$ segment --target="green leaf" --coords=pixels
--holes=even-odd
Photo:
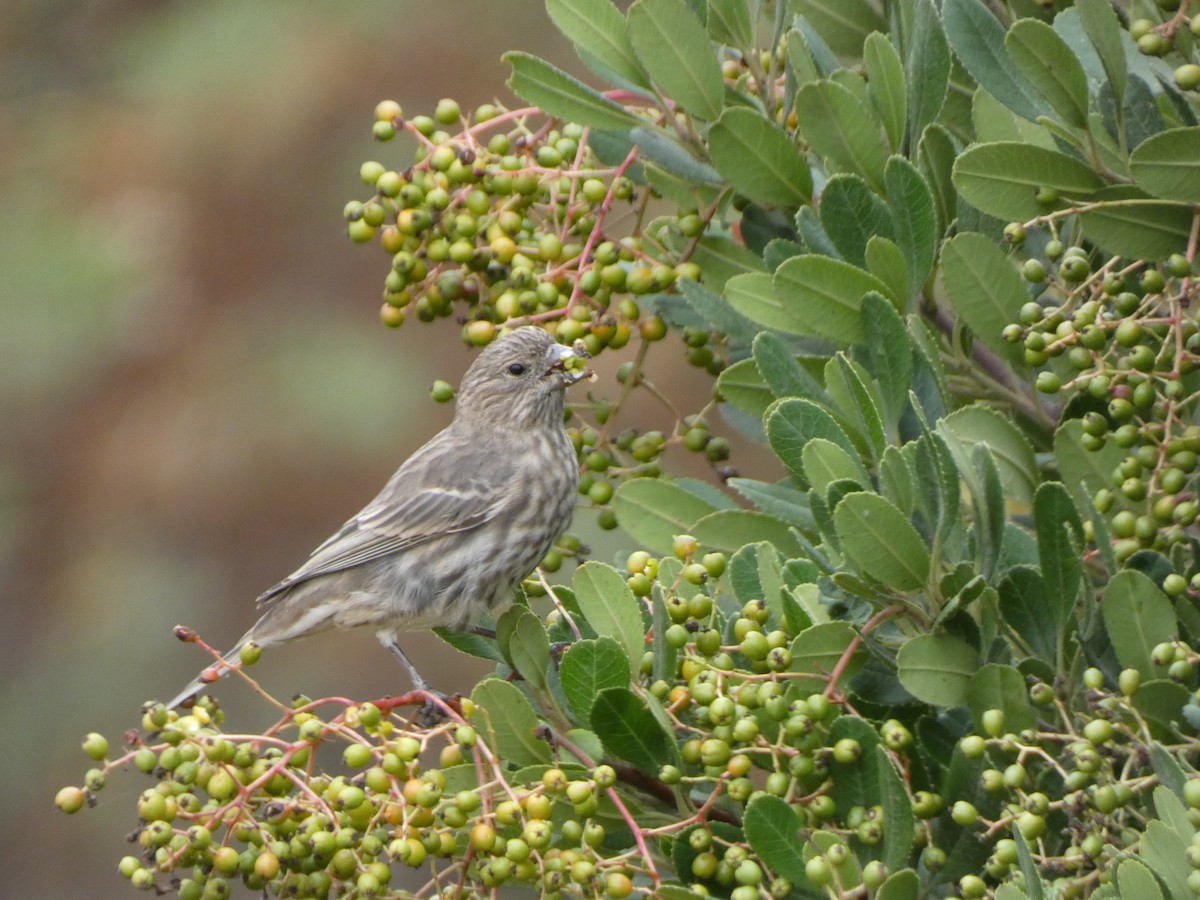
[[[867,243],[874,235],[882,235],[890,239],[894,237],[892,215],[886,203],[857,175],[840,174],[830,177],[821,193],[819,210],[822,226],[842,257],[848,262],[860,268],[864,266]]]
[[[1124,457],[1125,451],[1110,440],[1098,450],[1084,449],[1081,443],[1082,425],[1080,419],[1069,419],[1058,428],[1054,437],[1054,457],[1060,476],[1071,493],[1079,510],[1085,510],[1092,507],[1092,496],[1102,488],[1111,487],[1111,474]]]
[[[645,636],[642,624],[641,606],[628,586],[624,577],[613,568],[597,561],[591,560],[577,568],[573,581],[576,600],[585,618],[598,635],[608,635],[615,639],[626,653],[629,660],[639,662],[645,649]]]
[[[920,878],[912,868],[905,868],[894,872],[886,878],[875,895],[875,900],[919,900],[920,894]]]
[[[1122,897],[1133,898],[1140,900],[1163,900],[1163,894],[1153,873],[1147,866],[1135,858],[1126,858],[1117,866],[1116,875],[1116,881]]]
[[[897,243],[904,254],[909,272],[909,297],[919,295],[932,268],[938,234],[932,192],[919,171],[905,157],[893,156],[888,160],[885,170],[885,187],[894,222],[894,231]]]
[[[599,692],[607,688],[628,686],[631,675],[630,661],[621,645],[609,636],[574,641],[563,656],[560,665],[560,677],[563,690],[571,709],[579,721],[589,722],[593,703]]]
[[[505,763],[514,766],[534,765],[552,761],[548,744],[536,736],[540,723],[528,699],[516,686],[500,678],[488,678],[476,685],[470,697],[477,707],[474,721],[490,746]]]
[[[704,545],[718,550],[733,551],[747,543],[767,540],[789,557],[801,556],[802,547],[793,535],[787,524],[763,512],[737,509],[716,511],[698,520],[692,526],[690,532]]]
[[[906,298],[909,292],[910,278],[907,264],[902,252],[895,242],[876,234],[867,241],[865,258],[867,270],[887,286],[887,296]],[[875,292],[868,292],[876,296],[882,296]],[[894,310],[898,304],[891,304]]]
[[[937,217],[937,233],[943,236],[948,225],[956,215],[958,195],[952,181],[952,170],[959,151],[949,133],[941,125],[933,124],[925,129],[918,146],[918,165],[934,197]]]
[[[1002,142],[1013,142],[1035,146],[1050,150],[1057,149],[1053,137],[1046,126],[1026,120],[1009,110],[982,87],[976,87],[971,100],[971,121],[974,127],[974,145]]]
[[[1160,643],[1177,638],[1175,617],[1169,600],[1147,576],[1136,570],[1126,568],[1113,576],[1106,588],[1100,605],[1107,632],[1122,668],[1136,668],[1145,680],[1155,678],[1154,666],[1150,657],[1152,649]]]
[[[974,146],[962,153],[954,164],[953,181],[965,200],[980,211],[1005,221],[1027,221],[1047,212],[1047,208],[1037,202],[1036,196],[1039,188],[1055,189],[1064,200],[1087,197],[1104,186],[1101,178],[1086,164],[1061,152],[1015,142],[994,142]]]
[[[1194,833],[1194,828],[1191,824],[1188,810],[1175,788],[1161,782],[1153,791],[1154,807],[1160,819],[1182,840],[1190,842]],[[1155,749],[1162,750],[1161,744],[1155,744]],[[1156,769],[1156,773],[1163,782],[1163,777]]]
[[[1185,709],[1191,698],[1187,689],[1177,682],[1163,678],[1143,681],[1137,692],[1132,699],[1134,709],[1146,720],[1160,727],[1161,732],[1168,734],[1175,734],[1182,725],[1188,724],[1185,715]]]
[[[865,452],[871,466],[875,464],[887,445],[887,441],[880,409],[881,404],[875,384],[862,366],[852,360],[844,353],[839,351],[828,362],[825,368],[825,381],[827,390],[844,422],[854,426],[865,442]]]
[[[860,750],[858,757],[848,762],[840,762],[834,757],[829,760],[830,795],[840,809],[858,806],[869,808],[880,803],[882,798],[879,784],[880,770],[875,753],[880,747],[880,737],[878,731],[865,719],[854,716],[841,716],[834,720],[828,732],[829,745],[835,745],[839,740],[848,739],[858,742]]]
[[[1033,121],[1050,110],[1017,69],[1005,46],[1005,28],[986,5],[976,0],[943,0],[942,17],[946,35],[957,57],[972,78],[1008,107],[1023,117]]]
[[[970,471],[972,447],[984,443],[995,455],[1006,493],[1010,499],[1022,504],[1029,504],[1033,498],[1034,487],[1039,477],[1033,448],[1020,429],[1002,414],[985,406],[967,406],[955,411],[939,422],[937,430],[946,441],[961,472]]]
[[[717,385],[721,398],[730,406],[757,419],[761,419],[776,398],[765,382],[753,359],[744,359],[724,369],[718,378]]]
[[[508,84],[509,88],[522,99],[556,117],[602,130],[625,130],[644,123],[627,110],[561,70],[530,54],[515,51],[504,54],[503,58],[513,69]]]
[[[1077,56],[1051,26],[1037,19],[1025,18],[1013,23],[1004,39],[1004,45],[1017,69],[1036,89],[1067,124],[1080,128],[1086,127],[1088,112],[1088,89],[1086,75]]]
[[[999,709],[1003,712],[1006,731],[1017,733],[1024,729],[1037,727],[1037,716],[1029,702],[1025,677],[1016,669],[1010,666],[990,663],[980,668],[971,679],[967,695],[967,703],[977,730],[982,733],[982,716],[987,709]]]
[[[915,502],[913,474],[901,450],[895,445],[891,445],[885,451],[880,464],[879,475],[883,495],[890,500],[906,515],[911,514]]]
[[[942,109],[949,83],[951,68],[950,52],[938,12],[932,0],[914,0],[913,19],[905,60],[905,81],[907,86],[908,132],[910,139],[915,141],[938,116]]]
[[[963,705],[968,699],[971,680],[979,667],[979,659],[976,650],[959,638],[944,634],[923,634],[910,639],[901,648],[897,656],[898,676],[902,685],[919,700],[936,706],[949,707]]]
[[[790,333],[824,337],[840,343],[861,343],[863,335],[859,313],[863,295],[872,290],[888,297],[888,288],[878,279],[849,263],[823,256],[804,255],[792,258],[779,267],[773,278],[773,305],[766,315],[767,302],[761,301],[754,309],[760,313],[758,317],[748,308],[740,308],[743,313],[762,324]],[[738,305],[731,296],[731,303]]]
[[[547,11],[556,26],[575,46],[621,77],[635,85],[646,86],[648,81],[638,62],[627,37],[624,15],[608,0],[546,0]]]
[[[804,445],[801,456],[806,479],[818,492],[825,493],[830,485],[838,481],[847,480],[857,483],[861,489],[871,483],[860,461],[832,442],[822,438],[813,438]]]
[[[758,334],[753,343],[754,362],[766,383],[776,397],[805,397],[823,403],[830,402],[824,388],[798,363],[794,353],[781,338],[770,332],[763,331]]]
[[[1127,82],[1127,69],[1124,50],[1121,39],[1122,29],[1120,21],[1109,0],[1076,0],[1074,6],[1089,40],[1095,48],[1108,79],[1118,108],[1122,105]]]
[[[1130,161],[1134,181],[1149,194],[1162,199],[1190,203],[1200,203],[1200,128],[1194,126],[1167,130],[1149,138],[1133,150]]]
[[[537,616],[525,609],[521,609],[509,632],[508,653],[514,668],[531,686],[540,690],[547,689],[547,675],[550,659],[550,648],[549,641],[545,628]],[[505,618],[520,607],[514,606]]]
[[[876,111],[880,116],[892,150],[897,152],[903,145],[908,116],[904,64],[893,44],[881,33],[875,32],[868,35],[863,46],[863,59],[867,74],[868,94]]]
[[[645,163],[650,163],[681,180],[698,184],[723,186],[725,180],[721,173],[706,163],[699,160],[673,137],[647,126],[637,126],[630,131],[630,137],[638,149],[640,159]]]
[[[675,744],[642,698],[625,687],[612,687],[600,691],[595,697],[591,711],[591,727],[600,737],[607,752],[631,763],[646,773],[657,773],[662,765],[676,761]]]
[[[617,489],[614,500],[614,510],[621,526],[638,544],[662,554],[670,554],[674,536],[687,533],[691,525],[701,517],[715,511],[715,507],[673,483],[659,479],[640,478],[626,481]]]
[[[835,81],[808,82],[797,90],[795,105],[800,131],[809,145],[817,154],[833,163],[836,168],[862,175],[875,190],[882,190],[884,168],[889,154],[881,122],[848,88]]]
[[[720,114],[724,100],[724,85],[720,66],[703,25],[685,0],[637,0],[629,9],[627,15],[629,40],[642,66],[662,91],[685,110],[705,120],[715,120]]]
[[[787,399],[778,402],[766,415],[767,436],[773,450],[801,485],[807,487],[803,468],[802,453],[804,445],[811,439],[817,437],[828,439],[853,456],[857,456],[857,450],[837,421],[822,407],[806,399]]]
[[[495,640],[485,638],[473,632],[467,632],[443,627],[433,628],[434,634],[443,641],[461,652],[478,658],[502,663],[506,661],[496,644]]]
[[[1059,648],[1059,632],[1054,621],[1044,614],[1049,604],[1045,582],[1038,570],[1023,566],[1015,566],[1009,569],[999,587],[999,606],[1002,617],[1015,634],[1028,645],[1033,655],[1039,659],[1052,660],[1057,659]]]
[[[1027,842],[1019,829],[1014,829],[1014,840],[1017,846],[1018,856],[1018,866],[1024,878],[1024,886],[1029,893],[1032,900],[1046,900],[1047,886],[1042,879]]]
[[[1189,888],[1189,876],[1192,870],[1187,858],[1187,854],[1194,830],[1190,828],[1187,841],[1163,821],[1154,819],[1147,823],[1141,844],[1140,859],[1144,861],[1150,872],[1157,876],[1167,888],[1168,895],[1172,898],[1188,898],[1196,893]],[[1149,893],[1143,894],[1126,893],[1125,897],[1152,897]],[[1124,890],[1120,869],[1118,869],[1118,882]]]
[[[887,826],[884,830],[882,861],[889,871],[895,872],[904,868],[910,859],[913,838],[915,834],[915,818],[905,784],[890,755],[883,747],[877,745],[874,750],[875,760],[878,772],[879,800]]]
[[[941,276],[946,292],[954,304],[955,311],[980,342],[1020,369],[1025,368],[1022,346],[1007,342],[1002,335],[1004,327],[1017,321],[1020,308],[1028,299],[1022,280],[1013,263],[994,242],[983,235],[964,231],[943,243],[941,259]]]
[[[747,107],[730,107],[724,111],[708,132],[709,149],[713,165],[735,190],[755,202],[769,207],[782,206],[798,207],[811,199],[812,183],[808,166],[791,138],[777,125],[755,110]]]
[[[792,881],[794,885],[807,885],[808,881],[805,871],[804,844],[800,837],[799,829],[800,825],[795,810],[782,798],[759,792],[746,806],[743,821],[746,838],[752,849],[778,876]]]
[[[710,290],[720,293],[726,288],[726,284],[736,276],[748,273],[764,273],[764,265],[762,259],[751,250],[734,242],[727,238],[716,236],[706,236],[696,242],[691,261],[699,266],[703,275],[703,281]],[[682,249],[682,242],[677,249]]]
[[[869,367],[880,390],[885,416],[894,434],[906,405],[913,372],[912,349],[903,321],[893,306],[878,293],[867,293],[862,300],[861,318]]]
[[[845,58],[857,57],[860,53],[865,39],[872,31],[885,31],[886,23],[875,8],[866,0],[841,0],[833,4],[820,0],[794,0],[790,8],[810,21],[813,27],[828,43],[833,52]]]
[[[1173,253],[1187,250],[1194,208],[1187,204],[1154,198],[1133,185],[1114,185],[1095,192],[1090,198],[1080,217],[1086,235],[1109,253],[1144,259],[1165,258]]]
[[[731,307],[727,301],[704,286],[688,278],[683,278],[676,281],[676,286],[688,304],[709,326],[725,335],[733,343],[750,344],[761,332],[754,323]],[[766,287],[769,291],[769,280]]]
[[[920,535],[904,515],[889,501],[881,496],[864,492],[847,495],[834,511],[835,524],[845,554],[861,571],[890,589],[898,591],[917,590],[925,586],[930,570],[929,551]]]
[[[1083,527],[1077,511],[1065,487],[1060,482],[1045,482],[1037,488],[1034,498],[1034,517],[1041,571],[1046,585],[1048,605],[1044,613],[1051,617],[1060,632],[1073,614],[1083,576],[1081,552],[1084,542]]]
[[[814,525],[806,494],[786,484],[771,484],[755,480],[735,477],[728,480],[728,485],[761,510],[805,532],[812,532]]]
[[[784,587],[782,575],[782,561],[776,548],[766,541],[741,547],[729,560],[729,581],[734,595],[743,605],[755,599],[762,599],[772,611],[782,612],[781,593]]]
[[[1172,791],[1178,799],[1183,799],[1183,789],[1187,776],[1174,755],[1161,744],[1156,741],[1152,743],[1149,756],[1151,766],[1160,781],[1160,787]]]
[[[712,40],[742,50],[749,50],[753,39],[753,24],[749,5],[741,0],[709,0],[707,8],[707,29]]]
[[[792,662],[788,672],[812,674],[813,680],[798,678],[805,691],[822,690],[827,681],[826,676],[832,672],[846,652],[858,637],[856,630],[848,623],[837,620],[815,625],[801,632],[791,644]],[[866,652],[860,645],[854,652],[851,664],[843,672],[842,679],[847,682],[866,662]]]
[[[989,582],[993,579],[1001,554],[1006,521],[1006,498],[1000,472],[995,453],[987,445],[981,444],[972,449],[972,467],[966,470],[979,473],[972,481],[972,491],[975,502],[978,553],[980,574]]]

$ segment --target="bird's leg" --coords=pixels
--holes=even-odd
[[[414,665],[408,658],[399,645],[396,634],[392,632],[380,632],[377,636],[381,644],[391,652],[398,660],[408,673],[415,689],[426,692],[437,694],[420,674]]]

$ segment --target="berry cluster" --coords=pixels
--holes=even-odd
[[[1040,369],[1035,387],[1047,396],[1069,391],[1075,415],[1081,419],[1083,448],[1097,452],[1110,446],[1125,451],[1112,471],[1112,484],[1094,493],[1095,508],[1106,516],[1116,558],[1120,563],[1142,548],[1167,553],[1187,540],[1187,532],[1200,514],[1195,481],[1200,441],[1200,428],[1194,422],[1197,393],[1190,377],[1200,360],[1200,330],[1193,312],[1200,287],[1187,258],[1178,253],[1156,265],[1112,259],[1100,260],[1081,246],[1066,247],[1054,236],[1020,266],[1022,274],[1038,295],[1020,310],[1019,322],[1006,327],[1005,338],[1023,345],[1026,364]],[[1012,224],[1005,233],[1018,246],[1026,240],[1026,225]],[[1179,574],[1167,589],[1177,595],[1187,586]]]

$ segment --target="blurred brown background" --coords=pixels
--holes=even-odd
[[[451,410],[428,401],[426,387],[436,376],[456,380],[469,360],[452,323],[392,333],[377,323],[385,257],[348,243],[339,214],[346,200],[365,195],[356,173],[364,158],[404,165],[403,149],[370,140],[373,106],[391,97],[413,113],[431,111],[439,96],[456,97],[466,109],[507,95],[502,51],[525,48],[568,66],[574,55],[552,28],[540,2],[199,3],[9,0],[0,19],[0,597],[1,609],[0,894],[57,898],[130,896],[115,867],[134,824],[133,800],[150,781],[134,771],[112,779],[97,808],[68,819],[51,802],[58,786],[80,782],[89,763],[78,747],[86,731],[101,730],[116,748],[146,698],[171,695],[205,663],[200,653],[173,640],[170,627],[183,621],[224,646],[252,622],[252,597],[294,568],[313,547],[372,496],[402,459],[448,420]],[[256,674],[275,690],[376,696],[407,687],[400,669],[366,634],[333,637],[275,651]],[[465,658],[445,649],[450,661],[422,667],[444,689],[469,685]],[[239,721],[257,707],[245,690],[235,687]],[[441,642],[414,634],[414,655]]]

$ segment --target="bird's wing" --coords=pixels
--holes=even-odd
[[[427,451],[434,449],[427,445],[399,470],[376,498],[315,550],[301,567],[258,598],[260,605],[298,583],[374,561],[444,535],[474,529],[495,517],[511,500],[507,473],[497,471],[496,457],[491,456],[485,469],[469,450],[459,453],[454,461],[453,472],[441,472],[442,465],[420,463],[453,457]]]

